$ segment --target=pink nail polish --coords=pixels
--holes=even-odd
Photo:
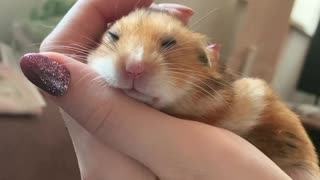
[[[68,88],[70,83],[70,73],[68,69],[63,65],[53,60],[52,60],[45,56],[38,54],[27,54],[22,57],[20,64],[22,70],[25,76],[34,84],[43,90],[50,94],[54,96],[60,96],[64,95]]]

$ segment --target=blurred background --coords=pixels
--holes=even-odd
[[[190,24],[192,29],[207,34],[214,43],[222,44],[222,56],[221,60],[236,72],[245,76],[261,78],[269,82],[276,92],[288,105],[291,109],[299,114],[310,136],[320,150],[320,110],[319,106],[320,86],[320,26],[320,0],[312,0],[201,0],[197,1],[187,0],[159,0],[155,2],[175,2],[190,6],[196,12]],[[27,180],[44,179],[49,180],[64,179],[73,180],[80,179],[79,172],[71,140],[55,105],[45,99],[39,91],[24,78],[19,69],[18,63],[20,56],[27,52],[37,52],[42,39],[50,32],[76,0],[0,0],[0,143],[0,180]]]

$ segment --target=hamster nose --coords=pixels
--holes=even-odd
[[[145,67],[143,63],[141,62],[131,62],[126,64],[125,70],[128,76],[134,79],[141,77],[145,70]]]

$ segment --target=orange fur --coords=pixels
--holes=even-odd
[[[114,69],[118,74],[110,84],[115,87],[121,89],[126,89],[125,79],[121,76],[120,72],[128,59],[140,52],[144,63],[148,67],[142,88],[143,92],[149,96],[156,96],[160,101],[166,99],[165,103],[158,104],[155,100],[136,98],[164,112],[180,118],[198,121],[227,129],[243,137],[257,147],[285,171],[295,180],[306,179],[312,180],[320,178],[318,162],[314,147],[308,137],[298,117],[283,104],[273,93],[266,83],[261,80],[248,78],[237,79],[225,68],[214,59],[215,57],[207,47],[207,38],[201,34],[193,32],[176,18],[164,12],[156,12],[145,10],[138,10],[116,22],[109,31],[114,31],[118,33],[120,38],[118,42],[112,42],[106,37],[102,38],[103,43],[88,58],[90,66],[99,61],[111,61],[114,65]],[[161,51],[160,43],[162,38],[173,37],[177,40],[177,44],[169,50]],[[204,56],[210,61],[205,65],[199,58],[203,60]],[[143,51],[138,47],[143,47]]]

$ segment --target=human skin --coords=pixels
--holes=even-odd
[[[271,180],[283,180],[290,179],[286,174],[261,152],[242,138],[228,131],[196,122],[179,119],[160,112],[133,100],[112,88],[101,86],[101,82],[93,81],[99,76],[90,68],[84,64],[63,54],[71,51],[51,49],[55,45],[70,41],[86,47],[93,45],[89,39],[97,39],[104,33],[107,27],[107,23],[112,21],[132,10],[137,0],[79,0],[49,36],[44,41],[41,47],[42,54],[30,54],[22,58],[21,67],[27,78],[36,85],[49,94],[46,95],[72,117],[65,117],[67,125],[71,135],[79,161],[82,179],[126,179],[137,180],[145,179],[178,180],[187,180],[191,179],[204,180],[221,179],[254,180],[258,179]],[[42,76],[41,70],[37,70],[32,63],[36,59],[45,67],[57,63],[57,68],[51,68],[52,71],[63,69],[63,74],[68,74],[64,80],[66,87],[55,94],[49,89],[41,85],[41,78],[37,79],[36,75]],[[138,6],[147,7],[153,2],[149,0],[140,0]],[[184,11],[186,22],[192,13]],[[172,12],[181,14],[177,7],[173,7]],[[170,9],[170,4],[161,6]],[[117,2],[117,12],[114,7]],[[56,82],[56,77],[50,77]]]

